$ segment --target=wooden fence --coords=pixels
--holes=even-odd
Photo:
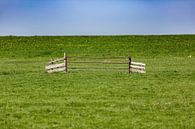
[[[68,67],[68,62],[66,54],[64,52],[64,57],[59,59],[53,60],[47,64],[46,64],[45,68],[48,73],[51,73],[64,71],[66,74],[68,72],[68,68],[67,65]]]
[[[131,58],[132,57],[125,58],[127,57],[119,57],[101,58],[96,58],[78,57],[72,57],[66,56],[66,53],[64,53],[64,57],[62,58],[50,61],[45,67],[45,68],[48,73],[59,72],[63,71],[67,74],[68,70],[103,70],[107,69],[114,70],[128,70],[129,73],[146,73],[145,68],[146,65],[143,63],[137,62],[133,62]],[[100,66],[104,64],[106,65],[109,64],[113,66],[107,67],[108,66],[100,67]],[[96,64],[96,67],[92,67],[89,65],[93,65]],[[72,64],[77,64],[74,66],[72,66]],[[112,65],[117,65],[117,66],[118,67],[114,66]],[[121,65],[119,68],[118,64],[119,65]],[[119,61],[120,59],[120,63]]]

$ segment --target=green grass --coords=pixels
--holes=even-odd
[[[151,128],[174,129],[195,128],[195,35],[180,35],[176,36],[127,36],[71,37],[0,37],[0,129],[83,129],[108,129]],[[101,71],[71,71],[67,74],[61,73],[47,74],[44,69],[44,65],[52,58],[62,57],[64,50],[69,56],[100,57],[123,56],[131,55],[134,61],[138,61],[146,63],[146,74],[130,74],[126,71],[109,71],[105,70]]]

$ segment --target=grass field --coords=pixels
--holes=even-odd
[[[16,37],[12,36],[4,37],[0,37],[0,129],[131,129],[145,128],[158,129],[195,129],[195,35],[174,35],[172,36],[128,36],[70,37]],[[134,61],[142,62],[146,63],[146,74],[128,74],[128,71],[71,71],[67,74],[61,73],[47,74],[44,69],[44,65],[52,58],[63,57],[63,52],[67,52],[69,56],[98,57],[125,56],[131,55]]]

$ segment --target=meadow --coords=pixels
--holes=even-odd
[[[131,129],[142,129],[191,129],[195,128],[195,35],[168,35],[166,36],[49,36],[42,36],[22,37],[10,36],[0,37],[0,128],[3,129]],[[98,70],[92,71],[88,70],[76,71],[72,70],[67,73],[59,73],[49,74],[45,72],[44,65],[52,58],[56,58],[63,57],[64,51],[70,56],[93,57],[109,57],[122,56],[127,57],[130,55],[134,61],[146,63],[146,74],[129,74],[128,71],[102,70]]]

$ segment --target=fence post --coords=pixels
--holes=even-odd
[[[67,63],[68,65],[66,53],[64,53],[64,61],[65,73],[67,73],[68,69]]]
[[[131,57],[129,55],[129,73],[131,73]]]

